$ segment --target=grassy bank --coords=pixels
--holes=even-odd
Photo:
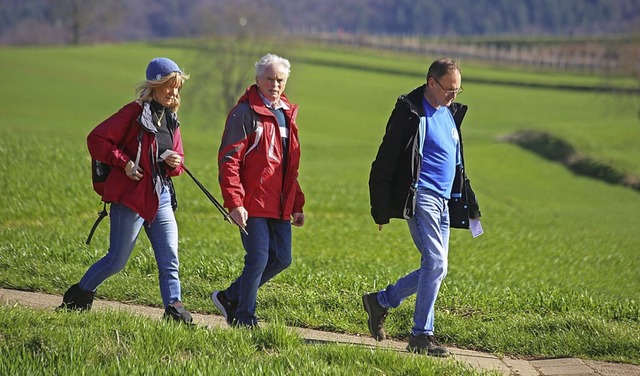
[[[575,175],[562,166],[497,139],[522,128],[547,131],[570,141],[580,151],[639,176],[637,111],[628,101],[597,93],[464,82],[464,75],[489,78],[502,72],[463,64],[464,94],[458,99],[471,107],[463,126],[468,171],[480,200],[485,234],[475,240],[465,231],[452,232],[449,272],[436,307],[436,331],[444,344],[524,357],[574,356],[640,364],[639,280],[638,192]],[[382,288],[417,267],[419,258],[404,223],[396,220],[379,233],[368,213],[367,175],[396,96],[420,84],[431,58],[300,48],[275,52],[291,57],[293,68],[287,90],[290,98],[301,105],[299,121],[302,146],[301,183],[307,197],[307,225],[294,231],[294,260],[291,268],[260,290],[257,314],[264,320],[341,332],[368,333],[359,297],[364,292]],[[0,211],[0,286],[59,293],[78,280],[89,265],[105,253],[109,225],[102,224],[89,247],[83,243],[101,205],[90,187],[89,161],[84,138],[91,128],[129,101],[149,59],[161,55],[188,62],[190,51],[142,44],[73,48],[0,49],[0,68],[7,73],[0,89],[0,160],[0,186],[4,196]],[[208,298],[211,291],[225,286],[241,271],[243,254],[238,235],[186,176],[177,179],[183,296],[189,310],[216,313]],[[225,114],[191,107],[187,81],[181,114],[187,165],[218,198],[216,155]],[[148,241],[142,236],[126,269],[98,289],[98,297],[160,306],[155,263]],[[408,300],[388,317],[388,334],[405,339],[411,326],[413,298]],[[237,341],[238,334],[220,334],[225,348]],[[584,83],[580,76],[562,76],[562,81]],[[511,81],[528,78],[509,71]],[[121,325],[139,325],[127,318]],[[416,75],[393,73],[402,69]],[[371,69],[352,67],[365,64]]]
[[[220,375],[224,374],[245,375],[339,375],[350,374],[373,375],[385,374],[476,375],[481,374],[465,368],[456,362],[415,356],[386,350],[375,351],[370,349],[330,344],[305,344],[303,340],[279,324],[255,331],[223,329],[192,328],[115,311],[98,312],[87,315],[75,313],[47,313],[14,307],[0,306],[0,327],[4,328],[0,336],[0,354],[5,361],[0,364],[0,374],[57,375],[103,374],[170,375]]]

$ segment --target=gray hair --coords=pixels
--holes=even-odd
[[[256,72],[256,77],[262,77],[266,69],[271,66],[275,68],[275,67],[279,67],[283,69],[287,79],[289,77],[291,64],[288,60],[282,57],[269,53],[260,58],[255,64]]]

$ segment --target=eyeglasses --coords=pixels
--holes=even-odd
[[[438,85],[445,93],[447,95],[454,96],[452,95],[457,95],[461,94],[464,90],[461,86],[458,90],[449,90],[445,89],[435,77],[432,77],[434,80]]]

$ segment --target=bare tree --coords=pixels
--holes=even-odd
[[[51,10],[56,22],[69,30],[71,37],[71,44],[78,45],[85,41],[95,41],[95,39],[102,39],[107,38],[106,33],[110,26],[117,23],[122,18],[125,7],[123,0],[53,0],[51,4]]]
[[[192,57],[189,59],[190,71],[195,76],[189,87],[189,94],[194,104],[213,117],[226,116],[244,90],[254,82],[254,63],[263,55],[271,51],[276,45],[273,37],[279,34],[274,22],[262,22],[274,20],[264,9],[258,10],[247,4],[247,7],[232,6],[211,8],[201,7],[194,9],[194,21],[203,26],[199,33],[205,36],[195,41]]]

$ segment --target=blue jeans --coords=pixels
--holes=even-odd
[[[177,301],[181,301],[181,289],[178,271],[179,267],[178,252],[178,229],[171,203],[171,195],[166,187],[161,194],[158,212],[156,217],[152,223],[144,228],[153,248],[159,274],[159,282],[162,299],[165,307]],[[108,253],[89,268],[80,281],[79,286],[83,291],[95,291],[103,281],[122,270],[129,259],[140,231],[144,223],[144,219],[136,212],[121,204],[113,203],[110,210],[110,244]]]
[[[408,222],[413,241],[421,254],[420,268],[399,279],[394,285],[390,285],[378,294],[378,301],[383,307],[394,308],[411,295],[416,294],[416,302],[414,314],[414,325],[411,332],[415,335],[432,335],[434,330],[434,306],[441,284],[447,273],[449,240],[449,213],[446,199],[440,197],[432,191],[424,189],[419,189],[416,198],[416,209],[414,215]]]
[[[241,234],[242,243],[246,252],[244,260],[244,267],[242,273],[229,287],[225,292],[227,299],[238,302],[238,307],[236,311],[236,319],[240,324],[249,325],[254,325],[258,322],[255,313],[258,288],[267,282],[290,265],[292,260],[292,237],[290,221],[269,218],[249,217],[247,223],[246,229],[249,235]]]

